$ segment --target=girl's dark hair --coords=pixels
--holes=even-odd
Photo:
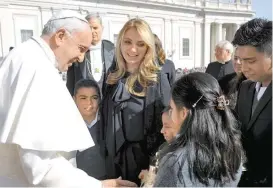
[[[155,44],[156,53],[158,57],[160,65],[161,65],[165,64],[166,56],[165,52],[162,46],[162,44],[160,40],[156,34],[154,34]]]
[[[95,88],[96,91],[99,97],[100,100],[101,98],[101,96],[100,89],[96,81],[95,80],[87,79],[83,79],[79,80],[75,85],[74,94],[75,97],[77,93],[80,88]]]
[[[227,182],[235,180],[235,176],[242,162],[243,156],[243,151],[240,140],[240,133],[237,122],[228,106],[224,105],[224,109],[221,110],[217,108],[218,104],[217,100],[222,95],[220,87],[217,80],[207,73],[196,72],[185,75],[175,82],[172,89],[172,98],[177,108],[182,110],[182,107],[189,109],[188,115],[175,139],[166,147],[162,149],[159,156],[159,160],[167,154],[180,148],[184,148],[186,151],[186,160],[189,165],[189,172],[193,171],[194,175],[198,178],[199,181],[207,186],[209,185],[209,179],[213,179],[218,185],[222,186]]]

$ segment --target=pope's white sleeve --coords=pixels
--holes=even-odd
[[[101,188],[102,186],[101,181],[89,176],[83,171],[74,167],[70,162],[63,157],[57,155],[57,152],[53,151],[38,151],[26,149],[22,149],[21,147],[18,147],[18,151],[24,173],[30,183],[34,185],[41,186],[47,186],[56,187],[60,186],[63,187],[88,187]]]

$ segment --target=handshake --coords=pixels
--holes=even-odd
[[[139,175],[139,179],[141,179],[141,186],[139,187],[146,187],[148,188],[153,187],[154,182],[155,180],[157,168],[154,166],[150,166],[149,170],[142,170]]]
[[[108,188],[113,187],[136,187],[138,186],[134,183],[130,181],[120,179],[122,178],[120,177],[116,179],[103,180],[102,183],[102,187],[105,188],[110,187]]]

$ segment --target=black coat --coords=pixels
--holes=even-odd
[[[162,71],[166,74],[170,84],[171,87],[172,85],[175,81],[176,74],[175,69],[175,67],[173,61],[172,61],[168,59],[166,59],[165,62],[166,63],[162,65]]]
[[[232,60],[231,60],[229,61],[228,61],[224,64],[220,63],[216,61],[217,62],[211,62],[208,66],[205,72],[211,75],[218,80],[225,76],[226,75],[230,74],[235,72],[232,64]]]
[[[87,75],[83,75],[83,70],[85,70],[87,65],[88,61],[90,61],[90,51],[88,50],[85,55],[84,61],[81,63],[72,63],[74,64],[70,67],[69,68],[67,72],[67,80],[66,85],[69,91],[72,96],[74,95],[74,89],[75,85],[80,79],[87,78]],[[102,85],[100,85],[100,88],[103,96],[104,93],[105,82],[106,80],[108,71],[114,61],[114,44],[111,42],[106,40],[102,40],[102,60],[104,65],[103,69],[103,76]],[[91,78],[88,79],[94,79],[91,74]]]
[[[92,147],[80,152],[78,151],[76,156],[77,168],[81,169],[87,173],[88,175],[100,180],[104,180],[107,179],[105,168],[105,149],[104,151],[105,146],[103,141],[101,139],[101,122],[100,120],[90,128],[89,129],[90,135],[91,135],[94,142],[95,146]]]
[[[120,176],[125,179],[139,183],[138,175],[142,169],[147,169],[149,165],[149,157],[154,155],[158,148],[164,141],[164,139],[160,132],[162,127],[161,114],[164,108],[169,105],[170,95],[170,86],[166,74],[161,71],[159,74],[159,78],[158,82],[148,87],[146,96],[143,98],[130,97],[122,82],[107,87],[107,91],[102,103],[102,110],[104,125],[104,137],[106,145],[107,154],[106,158],[108,178],[116,178]],[[139,102],[144,101],[144,109],[136,109],[133,111],[138,111],[138,114],[132,113],[128,115],[130,118],[141,117],[140,119],[133,120],[138,122],[139,126],[135,126],[129,132],[135,132],[138,138],[132,141],[134,135],[130,134],[131,138],[129,140],[126,134],[132,125],[124,124],[123,114],[129,111],[125,109],[128,105],[140,107]]]
[[[268,86],[265,92],[261,98],[252,116],[252,108],[253,98],[255,94],[255,87],[256,83],[251,81],[244,81],[241,85],[239,90],[238,101],[236,108],[238,115],[239,119],[242,124],[241,131],[242,129],[242,142],[244,149],[246,153],[247,160],[246,164],[247,172],[244,173],[239,184],[241,186],[248,187],[253,186],[257,187],[264,186],[272,187],[272,83]]]

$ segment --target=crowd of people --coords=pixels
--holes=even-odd
[[[209,64],[205,72],[193,72],[177,77],[173,61],[167,59],[160,39],[154,34],[146,21],[138,18],[128,20],[119,33],[116,44],[102,38],[103,27],[101,18],[96,15],[89,15],[84,18],[73,11],[63,10],[51,18],[46,24],[40,38],[33,38],[14,48],[0,64],[0,186],[42,186],[127,187],[143,186],[148,187],[201,187],[206,186],[229,187],[272,187],[272,21],[256,18],[245,23],[237,31],[232,41],[220,41],[215,48],[216,61]],[[67,72],[67,80],[65,86],[58,72]]]

